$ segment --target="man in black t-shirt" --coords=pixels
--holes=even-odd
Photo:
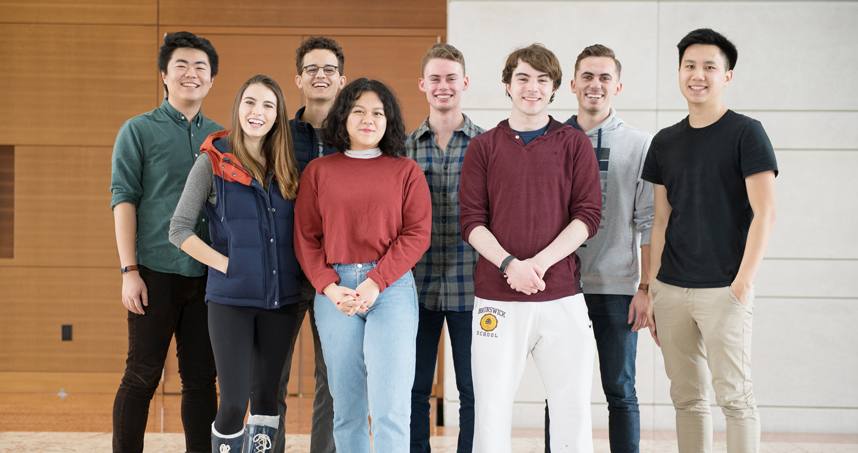
[[[641,176],[654,184],[655,214],[651,237],[652,277],[648,315],[650,332],[663,351],[666,372],[671,381],[671,398],[675,407],[679,452],[711,452],[712,426],[708,397],[710,371],[717,401],[727,419],[727,452],[754,452],[759,450],[760,422],[750,375],[750,350],[754,297],[753,280],[760,265],[775,221],[775,178],[778,170],[773,148],[760,122],[727,109],[722,103],[722,90],[731,82],[737,57],[736,47],[722,35],[708,28],[691,31],[678,43],[680,62],[679,75],[680,89],[689,106],[689,117],[659,132],[653,139]]]

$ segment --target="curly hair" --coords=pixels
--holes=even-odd
[[[384,114],[386,118],[386,127],[384,135],[379,143],[379,147],[382,153],[395,157],[404,156],[406,132],[400,107],[396,97],[390,88],[380,81],[360,78],[347,85],[337,97],[323,124],[322,136],[326,145],[342,152],[350,149],[350,140],[346,125],[349,116],[357,100],[366,92],[373,92],[378,96],[384,107]]]
[[[301,44],[296,50],[296,64],[297,72],[300,76],[303,70],[303,66],[304,56],[311,51],[319,49],[331,51],[336,57],[338,61],[338,67],[340,75],[344,75],[344,52],[340,45],[333,39],[326,37],[309,37],[301,43]]]

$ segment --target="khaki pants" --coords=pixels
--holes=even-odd
[[[710,375],[716,396],[716,402],[726,417],[727,433],[727,452],[759,452],[760,422],[752,387],[750,357],[754,293],[753,286],[747,303],[744,307],[729,287],[698,289],[677,287],[656,280],[652,286],[657,332],[664,358],[666,373],[671,381],[670,393],[676,412],[676,422],[679,453],[691,453],[710,452],[712,443],[712,425],[709,401]]]

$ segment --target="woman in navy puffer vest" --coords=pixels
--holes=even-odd
[[[294,204],[298,186],[298,167],[294,154],[284,99],[278,84],[266,75],[256,75],[244,84],[235,99],[231,120],[232,131],[220,131],[209,136],[191,172],[171,223],[170,241],[209,267],[207,290],[209,332],[216,362],[221,398],[212,433],[213,451],[238,453],[242,451],[267,452],[271,447],[279,420],[276,401],[279,381],[292,336],[300,297],[300,269],[292,246]],[[202,206],[206,207],[212,244],[208,246],[194,233]],[[250,398],[250,415],[245,428],[243,423]]]

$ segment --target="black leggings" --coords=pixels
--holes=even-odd
[[[209,332],[217,370],[220,393],[220,403],[215,421],[215,430],[224,435],[236,433],[242,428],[249,398],[251,415],[278,415],[277,396],[280,377],[288,352],[299,304],[290,304],[278,309],[270,310],[252,307],[238,307],[209,302],[208,307]]]

